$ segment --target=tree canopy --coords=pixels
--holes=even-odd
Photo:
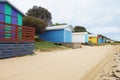
[[[63,25],[67,25],[67,23],[54,23],[56,24],[52,24],[52,26],[58,26]]]
[[[34,8],[29,9],[27,13],[26,12],[27,16],[31,16],[41,19],[45,21],[49,24],[49,23],[53,23],[51,21],[52,17],[50,12],[46,9],[40,6],[41,7],[35,6],[32,7]]]
[[[85,27],[81,26],[75,26],[74,28],[74,32],[86,32],[87,31]]]
[[[36,17],[27,16],[23,18],[23,25],[26,26],[32,27],[35,28],[35,33],[36,35],[40,33],[43,33],[45,30],[47,26],[47,23],[41,19],[35,18]]]

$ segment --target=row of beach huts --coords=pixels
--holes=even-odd
[[[22,21],[23,23],[23,16],[25,16],[22,12],[11,3],[9,1],[5,0],[0,0],[0,59],[3,58],[18,56],[20,56],[28,54],[33,54],[34,47],[34,43],[35,29],[30,27],[23,26]],[[69,25],[64,25],[60,26],[55,26],[47,27],[46,31],[42,34],[39,34],[39,38],[49,42],[58,43],[82,43],[86,44],[90,42],[96,44],[100,44],[108,42],[112,42],[112,40],[101,35],[90,34],[87,32],[81,32],[73,33],[73,27]]]
[[[111,40],[111,39],[99,34],[94,34],[87,32],[75,32],[73,31],[73,27],[70,25],[62,25],[60,26],[51,26],[47,27],[45,32],[43,34],[39,34],[39,38],[44,40],[47,41],[55,43],[77,43],[88,44],[89,43],[98,44],[111,43],[115,41]]]

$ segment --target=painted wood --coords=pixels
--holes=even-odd
[[[18,18],[18,25],[21,26],[22,26],[22,16],[19,12],[17,16]]]
[[[7,1],[0,1],[0,22],[4,22],[10,24],[15,24],[21,26],[22,26],[22,19],[23,15],[20,11]]]
[[[9,4],[5,3],[5,14],[11,15],[12,13],[12,8]]]
[[[4,22],[5,20],[4,14],[0,14],[0,22]]]
[[[85,36],[85,43],[88,43],[88,32]]]
[[[11,17],[12,16],[5,15],[5,23],[11,24],[11,19],[12,21]]]
[[[18,21],[17,17],[12,17],[12,22],[10,23],[17,25]]]
[[[64,42],[72,42],[72,32],[67,30],[63,30],[65,31],[64,38]]]
[[[5,5],[4,2],[0,2],[0,13],[4,13],[5,8],[4,10],[5,7],[3,6]]]
[[[47,30],[49,31],[45,31],[45,33],[41,34],[39,34],[39,38],[45,40],[46,41],[58,43],[56,42],[64,42],[64,30]]]
[[[84,43],[88,43],[88,33],[86,32],[75,32],[77,33],[72,33],[72,42]]]
[[[95,44],[102,44],[106,43],[106,38],[104,36],[100,35],[89,35],[89,42],[91,42]]]
[[[47,27],[46,31],[42,34],[39,34],[39,38],[49,42],[60,43],[67,42],[65,43],[70,42],[72,42],[72,27],[67,25],[62,25],[64,26],[59,26]]]
[[[23,43],[25,44],[0,44],[0,59],[5,58],[13,57],[17,56],[21,56],[29,54],[33,54],[34,47],[34,43],[28,43],[30,44]]]
[[[98,44],[102,44],[102,37],[100,37],[102,36],[98,37]]]
[[[12,16],[13,16],[17,17],[18,11],[16,9],[12,8]]]
[[[89,42],[96,44],[98,44],[98,38],[96,37],[89,37]]]

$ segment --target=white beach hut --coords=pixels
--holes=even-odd
[[[75,43],[88,43],[88,32],[74,32],[76,33],[72,33],[72,42]]]

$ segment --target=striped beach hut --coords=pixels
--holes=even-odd
[[[22,23],[24,14],[10,2],[7,0],[0,0],[0,58],[6,58],[16,56],[21,56],[27,54],[33,54],[34,46],[34,30],[35,32],[34,28],[23,26]]]
[[[39,38],[49,42],[58,43],[65,43],[72,42],[72,33],[73,27],[70,25],[62,25],[58,26],[55,26],[47,27],[46,31],[42,34],[39,34]]]
[[[18,29],[19,27],[19,32],[18,33],[20,38],[22,35],[22,19],[24,15],[20,10],[13,5],[10,1],[6,0],[0,0],[0,29],[1,35],[0,33],[0,38],[15,38],[16,33],[15,29],[16,30],[15,26],[11,26],[7,24],[10,24],[19,26]],[[1,34],[4,33],[5,32],[5,34]]]
[[[88,43],[88,32],[75,32],[73,33],[72,34],[72,42],[75,43],[85,43],[83,44]]]
[[[7,0],[0,0],[0,22],[4,22],[9,24],[13,24],[17,25],[22,26],[22,17],[25,15],[23,13],[10,2]]]

